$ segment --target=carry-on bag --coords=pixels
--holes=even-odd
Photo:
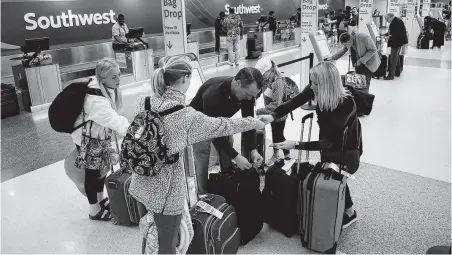
[[[285,161],[282,159],[275,163],[275,164],[268,168],[265,179],[265,186],[262,193],[264,221],[267,223],[273,228],[283,233],[286,237],[290,237],[299,232],[299,219],[297,209],[299,193],[298,192],[299,181],[310,172],[311,168],[308,161],[309,155],[307,156],[307,160],[301,168],[301,154],[298,154],[298,164],[294,164],[290,160],[285,166]],[[304,125],[306,119],[311,118],[308,141],[310,141],[312,126],[312,121],[313,113],[311,113],[302,118],[302,125],[300,141],[303,141]]]
[[[256,130],[256,136],[257,150],[259,154],[263,157],[265,157],[266,149],[266,136],[265,129],[261,130]],[[251,152],[247,149],[245,145],[244,137],[242,134],[241,143],[241,154],[251,162]],[[265,172],[264,168],[265,164],[264,165],[263,161],[261,165],[257,167],[258,173],[262,175],[266,173]]]
[[[253,168],[249,170],[243,170],[238,169],[234,166],[229,173],[225,173],[211,174],[209,177],[208,186],[208,190],[210,193],[219,195],[226,198],[227,203],[231,204],[235,209],[237,214],[238,224],[240,231],[242,244],[246,244],[257,236],[263,228],[262,201],[262,197],[260,189],[260,178],[257,170]]]
[[[301,239],[303,246],[311,250],[322,253],[332,254],[336,253],[337,245],[342,230],[343,216],[345,209],[345,192],[347,181],[346,173],[342,174],[345,169],[342,165],[338,168],[334,163],[320,162],[315,167],[300,184],[299,188],[301,196],[300,211],[302,212],[301,231]],[[342,144],[341,155],[344,156],[345,144],[348,128],[349,127],[345,127],[342,137]]]
[[[188,249],[187,254],[236,254],[238,250],[241,240],[241,232],[238,226],[238,221],[236,212],[234,207],[227,203],[225,198],[221,196],[207,193],[203,195],[198,195],[198,185],[195,172],[193,159],[192,155],[188,155],[184,153],[184,158],[186,186],[191,219],[193,224],[194,236]],[[185,152],[190,152],[191,148],[189,146]]]
[[[106,177],[105,182],[106,187],[110,203],[110,209],[112,217],[111,222],[116,225],[123,225],[127,226],[139,224],[140,218],[147,214],[145,206],[134,198],[129,193],[129,189],[132,177],[131,173],[128,169],[122,168],[114,172],[112,167],[112,173]],[[120,151],[119,145],[115,133],[114,136],[116,145],[116,148]]]

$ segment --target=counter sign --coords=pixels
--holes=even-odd
[[[186,53],[187,51],[186,25],[185,20],[185,4],[184,0],[162,0],[162,8],[163,28],[165,44],[165,54],[166,56],[182,54]]]

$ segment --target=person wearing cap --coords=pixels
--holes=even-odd
[[[263,76],[263,87],[262,91],[264,91],[263,95],[265,107],[261,108],[256,111],[256,115],[264,115],[272,113],[279,105],[294,98],[299,92],[298,86],[290,78],[282,77],[281,73],[274,62],[268,58],[261,58],[256,64],[255,68],[261,72]],[[273,143],[278,143],[286,141],[284,136],[284,132],[287,116],[286,115],[271,123],[272,135]],[[274,149],[273,156],[266,162],[266,166],[270,166],[280,159],[279,154],[279,149]],[[282,150],[286,161],[290,159],[290,150]]]

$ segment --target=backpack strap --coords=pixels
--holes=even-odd
[[[162,117],[166,115],[168,115],[177,111],[181,110],[185,108],[186,107],[182,105],[178,105],[176,106],[166,110],[159,113],[160,116]]]
[[[148,96],[149,97],[145,97],[145,110],[149,111],[151,110],[150,97]]]

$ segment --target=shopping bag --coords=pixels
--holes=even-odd
[[[367,89],[367,87],[366,76],[362,74],[358,74],[354,71],[350,71],[352,72],[348,72],[345,77],[345,86],[350,86],[356,89]]]

